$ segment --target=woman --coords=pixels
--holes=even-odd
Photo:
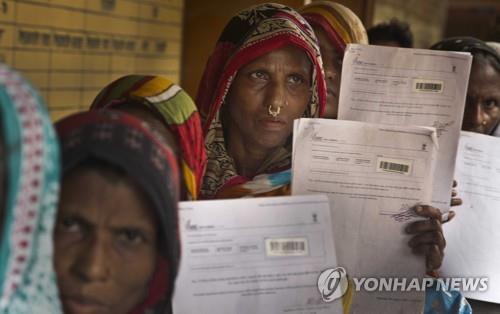
[[[473,58],[469,80],[465,109],[462,126],[462,130],[474,132],[494,136],[499,136],[500,132],[500,56],[491,46],[478,39],[470,37],[455,37],[446,39],[432,46],[430,49],[450,51],[468,52],[472,54]],[[498,312],[500,309],[500,305],[474,300],[469,300],[474,310],[488,312]]]
[[[177,202],[179,182],[177,160],[171,148],[158,136],[150,130],[145,123],[130,115],[111,110],[81,113],[66,118],[56,124],[62,150],[63,180],[55,234],[55,263],[61,295],[61,300],[65,313],[164,313],[170,311],[170,301],[178,268],[180,249],[178,234]]]
[[[0,313],[33,313],[34,309],[40,313],[61,313],[52,261],[52,236],[59,189],[59,153],[56,138],[48,115],[40,97],[21,76],[4,65],[0,65],[0,136],[1,140],[0,157],[0,283]]]
[[[484,42],[478,39],[470,37],[454,37],[442,41],[432,46],[431,49],[439,50],[469,52],[473,55],[473,61],[470,75],[464,116],[462,126],[462,130],[480,133],[488,135],[494,135],[498,128],[500,121],[500,57],[495,50]]]
[[[326,94],[319,49],[314,33],[305,20],[291,8],[277,4],[262,4],[242,11],[232,18],[224,29],[206,66],[197,95],[197,104],[202,115],[208,159],[207,170],[203,181],[202,194],[204,198],[225,198],[289,193],[291,157],[291,136],[294,119],[302,117],[317,117],[322,115],[325,104]]]
[[[145,121],[165,138],[178,152],[180,168],[182,172],[183,182],[181,200],[197,200],[206,164],[206,155],[200,119],[196,106],[188,94],[177,85],[165,78],[160,76],[128,75],[116,80],[104,88],[92,103],[90,111],[104,108],[120,110],[133,115]]]
[[[300,12],[305,19],[311,24],[318,39],[325,71],[325,77],[328,95],[326,108],[324,118],[337,119],[342,66],[342,62],[346,45],[351,43],[368,44],[368,39],[366,31],[362,23],[355,13],[348,8],[340,4],[326,1],[318,1],[302,8]]]

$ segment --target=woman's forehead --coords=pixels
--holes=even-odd
[[[62,191],[61,204],[60,209],[62,213],[77,215],[88,222],[92,224],[105,222],[114,226],[132,224],[146,226],[150,225],[155,219],[155,214],[146,197],[139,187],[128,177],[124,176],[110,180],[102,170],[94,169],[87,167],[76,170],[64,177]]]

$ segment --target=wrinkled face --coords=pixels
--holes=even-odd
[[[313,27],[315,33],[318,39],[325,73],[325,77],[327,89],[327,101],[324,115],[323,118],[337,119],[338,110],[338,106],[341,78],[343,54],[339,54],[331,43],[323,29],[319,27]]]
[[[97,171],[90,168],[78,168],[64,177],[54,238],[55,246],[55,263],[62,303],[65,313],[128,313],[145,299],[148,289],[148,285],[155,269],[157,256],[158,229],[153,212],[140,190],[127,179],[114,181],[104,177]]]
[[[290,135],[293,127],[293,120],[301,117],[309,104],[312,95],[311,90],[312,66],[305,52],[295,47],[287,46],[273,51],[255,59],[240,69],[231,86],[225,106],[229,116],[229,121],[223,121],[229,132],[229,141],[240,141],[246,145],[268,150],[283,146]],[[274,112],[274,116],[269,111]]]
[[[465,110],[462,128],[463,130],[486,134],[491,134],[500,121],[500,73],[490,63],[485,60],[474,61],[472,67],[470,76]]]

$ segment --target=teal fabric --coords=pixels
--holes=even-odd
[[[463,295],[459,291],[455,290],[445,290],[441,285],[441,288],[437,287],[437,281],[442,279],[436,279],[431,287],[426,289],[425,303],[424,314],[472,314],[472,310],[471,307]]]
[[[50,119],[42,100],[35,90],[16,72],[4,65],[0,65],[0,123],[3,141],[5,180],[6,185],[3,204],[5,212],[1,226],[0,251],[0,313],[62,313],[60,305],[53,266],[53,254],[52,233],[55,221],[60,177],[60,166],[58,145]]]

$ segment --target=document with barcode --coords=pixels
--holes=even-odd
[[[458,182],[458,192],[464,203],[454,209],[457,215],[450,223],[443,226],[447,245],[441,271],[445,276],[456,277],[488,277],[488,289],[484,291],[463,291],[464,295],[469,298],[496,303],[500,303],[500,270],[499,266],[500,254],[500,138],[481,134],[462,131],[459,146],[455,176]]]
[[[350,278],[422,278],[425,273],[425,263],[423,258],[413,255],[408,245],[409,238],[403,231],[408,222],[419,219],[411,208],[418,203],[429,203],[431,199],[432,173],[436,160],[437,148],[437,137],[435,128],[382,125],[353,121],[318,119],[297,119],[294,126],[292,195],[327,194],[329,198],[338,262],[345,268]],[[351,313],[421,313],[425,294],[420,291],[403,292],[355,291]]]
[[[432,126],[436,128],[439,140],[439,149],[437,165],[434,175],[433,204],[444,212],[449,211],[456,152],[460,133],[472,58],[469,53],[439,51],[376,46],[368,45],[352,44],[347,47],[343,62],[339,100],[339,119],[398,125]]]
[[[181,268],[177,278],[173,306],[174,314],[209,313],[227,314],[284,313],[342,313],[341,298],[330,302],[324,302],[318,286],[318,278],[323,270],[336,267],[337,265],[328,198],[322,194],[313,196],[296,196],[187,202],[180,202],[180,229],[182,248]]]

